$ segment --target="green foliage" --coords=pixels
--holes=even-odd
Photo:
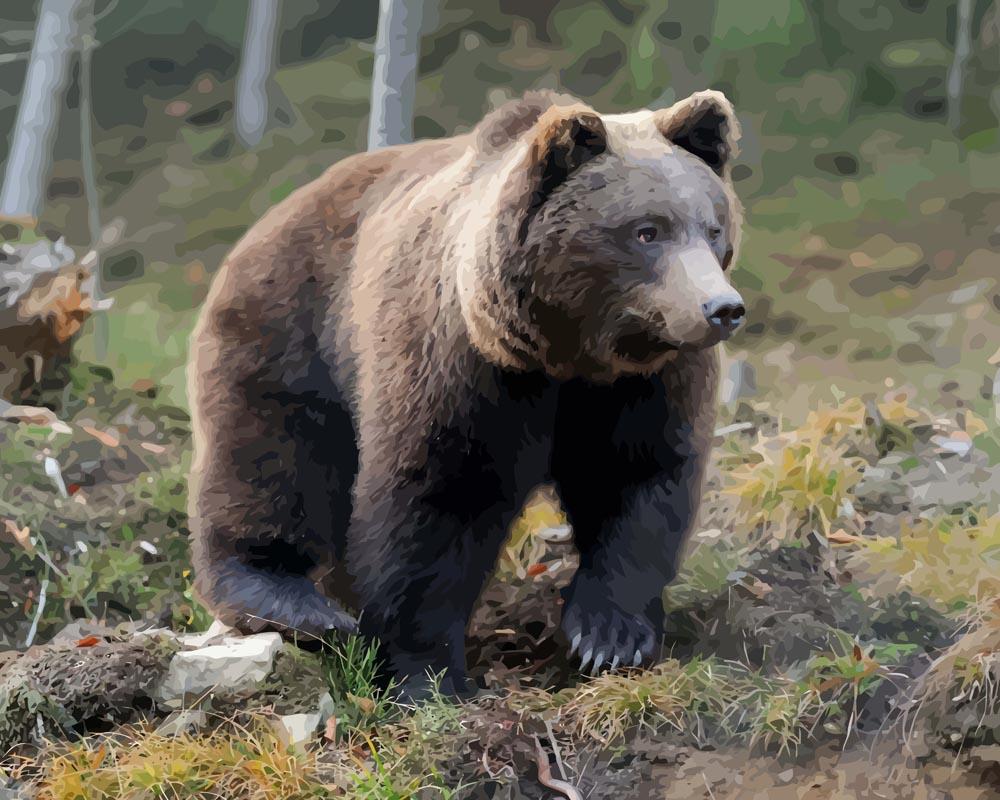
[[[343,636],[331,635],[322,651],[323,673],[336,709],[341,731],[352,728],[365,729],[376,723],[382,723],[399,710],[392,701],[394,683],[383,689],[378,682],[381,663],[378,657],[379,643],[356,635]]]

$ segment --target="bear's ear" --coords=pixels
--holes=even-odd
[[[529,180],[533,188],[532,206],[537,207],[573,172],[607,150],[607,133],[602,119],[595,111],[581,104],[565,106],[553,106],[541,115],[529,134],[531,143],[528,153]]]
[[[740,128],[731,103],[721,92],[709,90],[696,93],[666,109],[656,112],[654,118],[658,129],[668,141],[700,158],[720,176],[726,175],[728,165],[737,152],[740,135]]]
[[[480,147],[489,146],[505,160],[508,156],[512,158],[502,196],[502,204],[514,217],[517,242],[524,244],[530,223],[547,199],[574,171],[607,150],[607,133],[600,115],[586,105],[561,96],[548,96],[551,103],[545,108],[526,109],[522,107],[488,121],[490,125],[481,130]]]

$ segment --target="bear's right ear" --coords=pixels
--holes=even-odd
[[[661,133],[668,141],[698,157],[720,176],[727,176],[729,163],[737,153],[740,136],[740,128],[732,104],[720,91],[707,90],[696,93],[666,109],[655,112],[654,121]]]
[[[607,150],[607,133],[600,115],[583,103],[575,102],[567,105],[553,104],[532,114],[516,117],[516,123],[502,125],[503,129],[517,132],[507,143],[508,153],[518,153],[518,159],[511,171],[505,192],[506,202],[511,204],[520,218],[517,233],[519,243],[524,243],[530,221],[551,193],[577,169]],[[495,120],[488,130],[496,132],[499,126]]]

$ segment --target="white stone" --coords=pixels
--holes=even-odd
[[[332,716],[334,716],[336,709],[335,703],[329,692],[325,692],[319,697],[318,710],[322,722],[324,722]]]
[[[222,643],[176,653],[170,663],[167,675],[159,691],[159,699],[166,700],[181,698],[187,695],[203,695],[218,687],[228,690],[238,690],[252,687],[260,683],[272,671],[274,659],[282,646],[281,636],[277,633],[264,633],[239,638],[227,636]]]
[[[296,745],[305,743],[312,739],[323,720],[320,713],[298,713],[278,717],[277,721],[283,730],[289,744]]]
[[[184,648],[201,648],[213,644],[219,643],[227,637],[232,638],[237,631],[220,620],[215,619],[206,631],[199,633],[189,633],[180,635],[178,638]]]
[[[163,736],[174,736],[203,728],[207,723],[208,718],[206,712],[194,709],[183,709],[172,713],[155,729],[157,734]]]
[[[572,528],[567,525],[561,525],[559,526],[553,526],[545,528],[537,532],[536,536],[544,541],[551,543],[565,543],[572,540]]]

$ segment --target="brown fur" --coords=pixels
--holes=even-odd
[[[708,328],[692,327],[671,295],[635,283],[639,263],[654,280],[679,246],[690,261],[695,236],[702,259],[733,249],[740,215],[726,184],[704,166],[702,123],[717,133],[732,114],[724,100],[679,107],[684,118],[612,123],[574,99],[539,92],[492,113],[471,134],[354,156],[339,163],[265,215],[224,261],[193,337],[190,392],[195,421],[192,516],[198,591],[219,616],[248,630],[298,628],[313,635],[354,621],[307,579],[333,574],[333,592],[360,612],[362,630],[383,640],[390,672],[403,676],[444,668],[461,689],[461,632],[505,532],[529,490],[552,479],[564,493],[587,567],[567,597],[567,627],[605,637],[596,598],[623,618],[621,647],[650,655],[657,616],[649,603],[669,577],[698,496],[712,421],[717,364]],[[672,210],[697,227],[651,254],[636,249],[627,220],[666,191],[653,152],[694,189],[695,202]],[[653,356],[641,358],[614,350],[623,335],[653,329]],[[709,143],[712,168],[724,178],[734,126]],[[636,542],[636,535],[667,514],[670,545]],[[623,536],[632,572],[605,564],[607,546]],[[725,242],[702,243],[701,218],[719,213]],[[618,477],[590,484],[647,436],[646,454],[619,465]],[[626,244],[617,251],[601,219],[625,218]],[[607,437],[589,447],[591,425]]]

